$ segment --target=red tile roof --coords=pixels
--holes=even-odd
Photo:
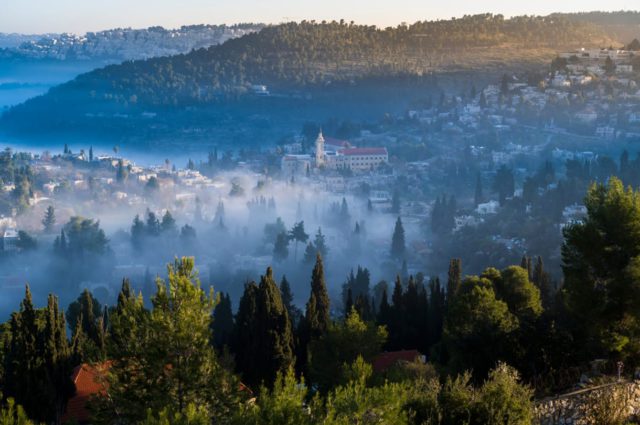
[[[74,421],[81,424],[90,422],[90,413],[87,408],[87,403],[91,397],[97,394],[104,394],[106,390],[106,375],[111,364],[107,362],[95,365],[83,364],[76,367],[73,372],[71,378],[75,385],[76,389],[74,396],[69,399],[65,412],[61,422],[69,422]]]
[[[350,147],[350,143],[346,140],[342,140],[334,138],[329,137],[325,137],[324,139],[325,141],[325,145],[329,145],[339,147],[348,148]]]
[[[387,155],[387,151],[386,148],[371,147],[369,148],[351,148],[339,150],[338,152],[343,155]]]
[[[417,350],[400,350],[402,351],[386,352],[382,353],[375,357],[372,362],[373,370],[377,373],[383,372],[400,362],[407,362],[411,363],[422,356]]]

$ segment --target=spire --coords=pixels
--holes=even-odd
[[[325,160],[324,143],[325,141],[322,133],[322,129],[320,129],[318,136],[316,140],[316,150],[315,154],[316,158],[316,167],[320,167],[324,165]]]

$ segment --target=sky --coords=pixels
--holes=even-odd
[[[491,12],[509,16],[527,14],[543,15],[554,12],[638,10],[640,6],[639,0],[610,0],[606,2],[591,0],[541,0],[535,1],[509,0],[295,0],[0,0],[0,32],[34,34],[53,32],[64,32],[81,33],[121,27],[141,28],[158,25],[171,28],[192,24],[215,24],[247,22],[279,23],[285,21],[346,19],[357,23],[383,26],[396,25],[402,22],[414,22],[418,20],[447,19],[464,15]]]

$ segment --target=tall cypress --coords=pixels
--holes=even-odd
[[[212,331],[213,335],[213,344],[216,349],[221,350],[230,344],[234,324],[231,300],[229,294],[221,294],[219,303],[216,306],[213,313]]]
[[[297,326],[301,318],[302,314],[300,310],[294,303],[294,297],[292,292],[291,287],[286,277],[287,276],[283,276],[280,283],[280,291],[283,303],[288,313],[292,326],[293,327]]]
[[[396,221],[392,238],[391,249],[391,257],[398,259],[403,259],[405,256],[406,247],[405,244],[405,233],[402,222],[399,216]]]
[[[330,322],[330,303],[325,281],[322,257],[319,253],[316,258],[316,263],[312,272],[311,287],[311,296],[307,305],[306,319],[310,327],[311,336],[315,338],[325,333],[329,326]]]
[[[451,259],[449,265],[447,287],[447,301],[450,302],[455,296],[459,289],[461,285],[462,279],[462,270],[461,259]]]
[[[269,267],[259,283],[255,326],[257,327],[256,354],[254,361],[255,372],[253,384],[262,382],[269,386],[273,384],[278,373],[284,373],[294,364],[293,347],[293,334],[287,311],[282,301],[279,289],[273,277],[273,270]]]
[[[236,313],[235,325],[232,337],[232,351],[235,356],[236,369],[242,376],[246,382],[259,382],[258,378],[255,376],[254,365],[255,356],[263,355],[256,351],[257,345],[257,332],[256,325],[258,294],[258,287],[254,281],[245,285],[244,292],[240,300],[237,315]]]

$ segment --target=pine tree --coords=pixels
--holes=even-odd
[[[145,226],[141,219],[140,219],[139,215],[136,215],[133,221],[131,228],[131,239],[132,245],[135,251],[139,253],[142,252],[144,235],[145,235]]]
[[[141,421],[145,416],[146,410],[159,411],[170,405],[175,413],[185,413],[190,404],[199,404],[211,415],[210,420],[214,422],[229,415],[231,406],[237,400],[238,382],[220,366],[211,343],[211,317],[217,299],[211,290],[208,295],[202,288],[196,272],[193,258],[182,258],[167,266],[168,282],[157,279],[157,292],[152,298],[153,310],[133,329],[137,341],[135,357],[127,350],[114,354],[108,377],[107,397],[100,398],[97,413],[106,421],[120,420],[130,423]]]
[[[394,232],[392,237],[391,250],[391,254],[392,258],[399,259],[404,259],[406,250],[405,243],[405,233],[402,222],[400,217],[398,217],[395,225]]]
[[[308,240],[309,236],[305,231],[304,226],[304,221],[299,221],[301,222],[295,223],[293,227],[289,232],[288,236],[289,240],[293,240],[295,244],[294,245],[294,261],[298,262],[297,261],[297,248],[299,242],[304,243]]]
[[[163,216],[160,225],[160,232],[166,235],[173,236],[177,234],[176,222],[169,211],[167,210]]]
[[[52,233],[56,222],[55,211],[54,207],[50,205],[47,209],[44,217],[42,220],[42,225],[43,223],[45,233]]]
[[[326,261],[329,249],[326,245],[326,242],[325,237],[322,232],[321,228],[319,227],[314,239],[313,243],[316,250],[321,256]]]

